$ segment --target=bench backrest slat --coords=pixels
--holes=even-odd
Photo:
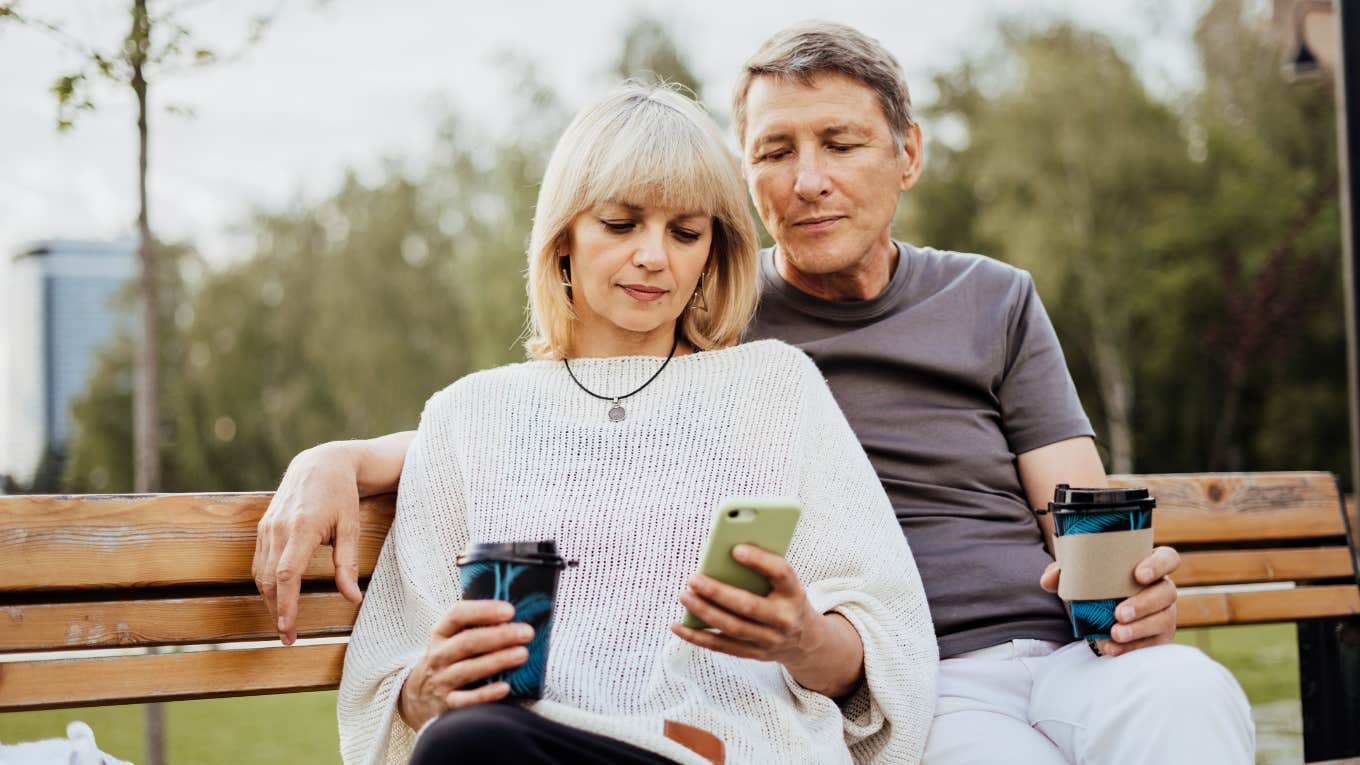
[[[52,589],[83,589],[200,584],[250,584],[257,525],[268,506],[270,493],[130,496],[0,496],[0,592]],[[395,510],[393,494],[364,500],[359,551],[361,576],[370,575]],[[305,577],[325,581],[334,577],[330,548],[321,548],[313,558]]]
[[[1174,545],[1345,537],[1339,491],[1335,476],[1328,472],[1294,472],[1181,475],[1171,474],[1156,475],[1110,476],[1112,486],[1147,486],[1158,501],[1154,513],[1154,530],[1158,543]]]
[[[0,652],[50,651],[57,647],[65,649],[179,645],[201,643],[277,639],[277,631],[262,599],[256,593],[192,598],[138,599],[0,606]],[[304,593],[300,598],[297,629],[299,637],[348,636],[359,609],[337,592]]]

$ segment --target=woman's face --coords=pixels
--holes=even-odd
[[[649,340],[664,341],[663,356],[669,349],[676,321],[690,301],[709,258],[713,232],[712,217],[704,213],[609,202],[584,211],[571,222],[569,248],[573,304],[582,327],[578,337],[584,341],[611,336],[625,339],[631,346]]]

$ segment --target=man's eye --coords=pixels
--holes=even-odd
[[[843,144],[832,144],[827,147],[834,152],[841,153],[846,153],[855,147],[855,145]]]
[[[777,161],[789,155],[791,153],[787,150],[781,149],[772,151],[760,156],[759,161]]]
[[[635,224],[631,221],[616,221],[602,220],[601,222],[608,231],[615,233],[625,233],[629,232],[633,229]]]

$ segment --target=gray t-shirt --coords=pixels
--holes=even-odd
[[[1052,326],[1027,273],[987,257],[899,245],[899,259],[887,289],[872,300],[853,302],[824,301],[793,288],[775,270],[772,250],[761,251],[761,302],[747,339],[774,337],[801,347],[819,366],[884,485],[915,557],[930,605],[942,658],[1020,638],[1071,641],[1072,634],[1059,599],[1039,588],[1038,578],[1051,559],[1018,477],[1015,455],[1067,438],[1094,435],[1075,390]]]

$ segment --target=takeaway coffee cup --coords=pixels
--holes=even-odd
[[[1062,484],[1056,488],[1054,500],[1048,507],[1053,516],[1056,536],[1055,551],[1061,570],[1059,596],[1069,603],[1074,637],[1093,639],[1110,638],[1110,629],[1115,625],[1115,608],[1124,599],[1142,588],[1133,577],[1133,569],[1153,550],[1152,511],[1156,504],[1146,488],[1115,488],[1105,489],[1075,488]]]
[[[534,636],[527,646],[529,655],[524,664],[486,679],[478,685],[501,681],[509,683],[511,698],[538,699],[542,697],[558,578],[564,568],[576,565],[577,561],[568,561],[557,554],[555,541],[471,543],[458,560],[463,600],[494,599],[511,603],[516,611],[512,621],[527,623],[534,628]]]

